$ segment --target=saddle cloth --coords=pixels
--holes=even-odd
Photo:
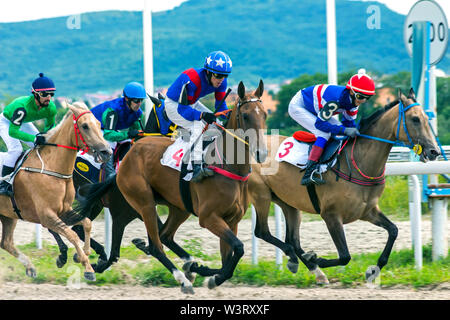
[[[311,143],[300,142],[293,137],[289,137],[284,140],[280,145],[277,151],[275,158],[279,162],[286,162],[291,164],[303,170],[305,170],[308,159],[309,152],[311,145]],[[326,172],[329,164],[321,164],[320,167],[320,173]],[[336,159],[334,159],[331,166],[335,165]]]
[[[83,155],[81,151],[78,152],[75,164],[74,171],[81,176],[85,178],[91,183],[95,183],[100,181],[101,164],[96,162],[95,161],[94,157],[86,153]]]
[[[166,166],[181,172],[181,167],[184,161],[188,161],[187,166],[188,173],[186,175],[183,179],[186,181],[190,181],[192,177],[192,163],[188,159],[184,159],[187,153],[189,153],[190,143],[189,141],[185,141],[181,135],[175,140],[173,144],[169,145],[162,157],[160,161],[161,165]],[[203,159],[207,158],[205,156],[209,149],[208,146],[213,142],[215,138],[212,138],[212,140],[207,140],[203,141]]]

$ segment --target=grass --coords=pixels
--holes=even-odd
[[[30,257],[37,269],[38,275],[33,280],[25,275],[25,270],[21,263],[4,251],[0,251],[0,276],[5,281],[33,283],[47,283],[63,285],[68,284],[73,280],[84,282],[82,269],[80,264],[75,264],[72,260],[74,249],[70,247],[68,263],[61,270],[56,267],[55,260],[58,254],[57,247],[44,243],[43,250],[37,250],[33,244],[19,246],[20,250]],[[414,268],[414,254],[412,250],[401,250],[392,253],[388,264],[381,272],[379,284],[386,287],[401,285],[417,288],[443,283],[450,282],[450,255],[445,259],[435,262],[431,261],[431,245],[423,247],[423,268],[419,271]],[[122,248],[120,261],[102,274],[96,274],[97,281],[89,284],[98,286],[109,285],[132,284],[146,286],[162,286],[167,287],[180,286],[173,277],[156,259],[148,257],[134,247],[130,246]],[[293,274],[286,269],[286,259],[284,259],[283,267],[279,268],[274,261],[262,260],[256,265],[252,265],[249,261],[241,260],[229,282],[236,284],[260,286],[264,285],[277,286],[294,286],[300,288],[305,288],[316,286],[314,276],[301,264],[297,273]],[[365,271],[371,265],[375,265],[380,253],[355,254],[348,265],[331,268],[323,269],[331,283],[347,287],[351,287],[365,284]],[[209,256],[201,252],[201,243],[197,240],[185,241],[184,248],[192,254],[201,263],[210,267],[220,268],[220,260],[219,253]],[[181,270],[182,261],[171,252],[167,251],[168,255]],[[202,286],[205,279],[198,275],[193,286]],[[91,255],[91,262],[96,262],[96,256]]]

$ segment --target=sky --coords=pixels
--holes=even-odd
[[[133,11],[142,10],[145,0],[44,0],[15,0],[11,1],[3,0],[0,3],[0,22],[14,22],[32,20],[62,16],[66,16],[88,12],[110,10],[128,10]],[[378,2],[384,3],[392,10],[402,14],[406,15],[411,7],[418,0],[379,0]],[[188,0],[148,0],[153,12],[170,10]],[[435,0],[444,11],[448,20],[450,16],[450,0]],[[355,0],[359,2],[365,0]],[[294,1],[302,1],[300,0],[291,0]]]

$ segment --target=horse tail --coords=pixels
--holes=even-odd
[[[117,186],[116,179],[116,174],[108,178],[104,181],[99,183],[90,184],[82,186],[81,188],[85,194],[79,200],[77,205],[75,209],[76,213],[84,217],[89,217],[93,206],[112,188]]]

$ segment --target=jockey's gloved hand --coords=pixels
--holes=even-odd
[[[357,128],[351,127],[349,127],[344,129],[344,134],[348,136],[353,138],[360,134]]]
[[[138,137],[138,136],[140,132],[139,130],[135,129],[130,129],[128,132],[128,138],[132,139]]]
[[[206,112],[202,112],[201,116],[201,120],[202,119],[209,124],[211,124],[215,122],[217,118],[216,117],[213,113]]]
[[[46,143],[46,140],[44,136],[39,134],[37,134],[35,138],[34,144],[37,145],[42,145]]]

